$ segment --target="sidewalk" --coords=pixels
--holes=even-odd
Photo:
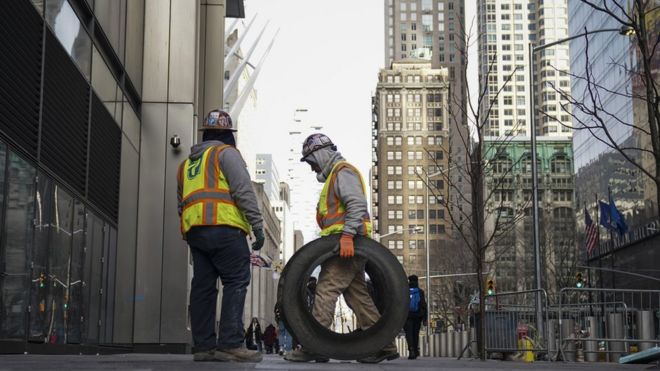
[[[309,363],[290,363],[275,355],[264,355],[264,361],[258,364],[246,364],[211,362],[207,363],[192,362],[192,355],[138,354],[126,354],[122,355],[87,356],[56,355],[0,355],[0,371],[11,370],[111,370],[266,370],[414,370],[418,371],[443,370],[478,371],[489,370],[526,370],[530,369],[543,370],[646,370],[652,365],[624,365],[605,363],[553,363],[545,362],[527,363],[496,361],[457,360],[444,358],[421,358],[411,361],[405,358],[373,365],[335,361],[323,364]]]

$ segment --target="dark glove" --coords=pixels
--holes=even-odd
[[[253,230],[255,240],[252,244],[252,248],[255,252],[256,251],[260,250],[263,246],[265,242],[265,238],[264,234],[263,229],[254,229],[254,232]]]
[[[354,247],[353,236],[349,234],[345,233],[343,233],[340,239],[340,257],[345,258],[349,258],[354,256]]]

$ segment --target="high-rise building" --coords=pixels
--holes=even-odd
[[[372,213],[375,233],[383,238],[379,241],[390,249],[403,265],[408,274],[426,275],[426,249],[424,233],[428,233],[432,268],[437,270],[442,259],[440,255],[440,244],[447,239],[451,228],[443,201],[447,199],[448,189],[442,177],[432,178],[431,191],[427,200],[426,175],[448,168],[447,148],[449,133],[447,125],[449,113],[447,109],[448,91],[447,69],[434,69],[430,62],[422,60],[409,60],[393,63],[391,68],[381,70],[375,96],[373,98],[373,133],[374,137],[372,179]],[[427,218],[429,229],[425,230]]]
[[[306,163],[300,161],[303,141],[310,135],[322,129],[322,127],[310,123],[307,117],[308,109],[296,109],[292,122],[289,127],[289,148],[287,160],[288,168],[287,167],[286,181],[290,187],[290,197],[293,225],[295,229],[299,230],[303,233],[305,241],[311,241],[318,238],[319,229],[316,220],[316,208],[318,200],[323,184],[318,182],[314,173]]]
[[[273,160],[273,156],[270,154],[256,154],[256,158],[255,179],[264,183],[264,190],[269,199],[273,202],[279,200],[280,196],[280,180],[278,171]]]
[[[466,83],[464,73],[466,67],[465,48],[465,13],[464,0],[384,0],[385,50],[385,67],[389,68],[392,63],[410,58],[430,61],[432,68],[446,68],[447,72],[449,115],[445,123],[452,139],[449,143],[450,166],[462,166],[467,155],[469,138],[468,132],[466,102]],[[450,191],[451,205],[457,215],[462,213],[457,209],[469,210],[467,203],[469,197],[454,197],[454,192],[470,196],[469,182],[463,182],[457,170],[450,174],[451,187]]]
[[[509,292],[535,288],[532,207],[532,185],[530,139],[526,137],[514,137],[507,140],[489,139],[484,142],[484,149],[490,166],[485,179],[485,191],[488,196],[486,204],[486,236],[497,233],[485,257],[498,291]],[[539,208],[542,280],[544,288],[551,293],[556,293],[558,288],[570,285],[579,255],[575,240],[575,208],[572,139],[567,137],[539,137],[538,147],[539,179]]]
[[[529,68],[530,68],[529,47],[547,44],[568,36],[568,9],[567,0],[548,1],[536,0],[478,0],[477,7],[479,38],[479,65],[480,86],[487,87],[487,101],[495,100],[494,105],[484,104],[481,112],[484,117],[489,110],[485,136],[494,137],[529,136],[531,132],[529,119],[530,113]],[[557,90],[570,91],[569,62],[568,44],[564,43],[542,50],[535,55],[534,100],[537,112],[536,119],[537,134],[568,137],[572,135],[571,116],[563,111],[561,104],[566,104],[567,100],[562,100]]]

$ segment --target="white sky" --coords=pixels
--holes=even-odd
[[[258,102],[257,118],[263,125],[260,138],[253,138],[263,146],[260,152],[273,153],[280,175],[286,174],[287,131],[296,108],[305,108],[309,110],[305,117],[310,123],[323,125],[322,131],[335,142],[344,156],[361,170],[366,181],[371,159],[371,96],[376,87],[378,70],[383,67],[384,53],[384,35],[383,0],[245,0],[246,14],[246,24],[258,13],[254,26],[246,38],[246,44],[257,35],[267,20],[271,22],[252,59],[255,64],[276,30],[281,29],[256,83]]]

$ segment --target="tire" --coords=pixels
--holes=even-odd
[[[375,301],[381,314],[380,318],[371,328],[346,334],[336,333],[320,325],[306,308],[304,302],[304,292],[307,280],[314,268],[330,258],[338,255],[339,234],[316,239],[307,244],[294,254],[283,270],[278,287],[278,300],[280,300],[285,326],[307,351],[340,360],[352,360],[359,359],[372,355],[391,343],[407,320],[409,299],[407,278],[402,266],[393,254],[386,248],[369,237],[355,236],[355,254],[367,259],[367,270],[373,284],[375,293]]]

